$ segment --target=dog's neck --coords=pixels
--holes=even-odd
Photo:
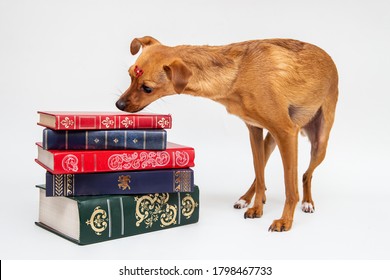
[[[238,60],[242,58],[239,56],[235,57],[228,53],[231,51],[231,47],[227,46],[220,47],[200,46],[188,47],[190,46],[185,46],[185,48],[178,46],[177,49],[177,53],[193,73],[184,92],[186,94],[208,98],[218,102],[223,102],[223,100],[227,98],[232,89],[238,73]]]
[[[246,123],[261,127],[258,121],[254,121],[243,108],[242,94],[235,94],[242,87],[241,83],[245,80],[239,72],[241,70],[243,57],[251,51],[248,47],[248,45],[235,44],[219,47],[211,47],[207,46],[203,47],[187,47],[183,48],[177,47],[176,54],[178,54],[185,64],[189,67],[193,74],[190,79],[188,84],[184,91],[184,94],[203,97],[213,100],[225,106],[227,111],[231,114],[236,115],[243,119]]]

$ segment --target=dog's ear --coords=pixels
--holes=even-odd
[[[130,43],[130,51],[132,55],[134,55],[138,53],[142,45],[142,47],[153,45],[156,44],[160,44],[160,42],[152,37],[150,36],[144,36],[146,37],[132,39],[134,40]]]
[[[177,93],[182,93],[187,85],[189,80],[192,75],[192,73],[190,69],[186,66],[182,60],[176,60],[171,63],[171,64],[163,66],[164,72],[165,70],[167,76],[171,81],[176,92]]]

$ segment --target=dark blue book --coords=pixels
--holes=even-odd
[[[154,150],[165,150],[167,143],[167,131],[162,129],[144,130],[83,130],[61,131],[57,131],[45,128],[43,131],[43,148],[46,150],[122,150],[126,149],[133,150],[139,150],[143,149]]]
[[[46,196],[64,196],[66,197],[92,195],[123,195],[134,194],[159,193],[192,192],[194,187],[194,175],[192,169],[187,168],[185,169],[163,169],[143,171],[132,171],[118,172],[96,173],[68,174],[59,174],[55,175],[49,172],[46,173]]]

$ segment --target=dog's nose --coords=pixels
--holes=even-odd
[[[120,99],[116,102],[116,106],[118,109],[123,111],[126,107],[126,102],[124,100]]]

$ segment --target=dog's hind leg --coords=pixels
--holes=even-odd
[[[256,179],[257,178],[255,178],[251,186],[243,196],[241,196],[239,200],[234,204],[234,208],[239,209],[247,207],[250,203],[255,193]],[[264,160],[265,160],[264,164],[264,168],[270,156],[274,150],[276,146],[276,143],[274,139],[270,133],[268,132],[266,136],[264,141],[259,141],[264,143]],[[266,197],[264,193],[263,202],[264,204],[266,201]],[[261,143],[256,143],[259,144]]]
[[[311,146],[311,158],[309,166],[303,177],[303,196],[301,208],[305,213],[313,213],[315,208],[311,192],[311,186],[312,176],[315,169],[324,160],[325,156],[330,132],[334,119],[334,114],[337,98],[337,91],[336,94],[328,96],[323,105],[309,123],[303,127],[303,130],[310,140]]]
[[[298,185],[297,171],[298,155],[297,157],[298,149],[298,139],[299,127],[291,123],[284,128],[273,132],[273,135],[278,146],[282,159],[284,171],[285,191],[286,198],[281,219],[274,220],[269,229],[269,231],[288,231],[292,226],[295,208],[299,200]]]

